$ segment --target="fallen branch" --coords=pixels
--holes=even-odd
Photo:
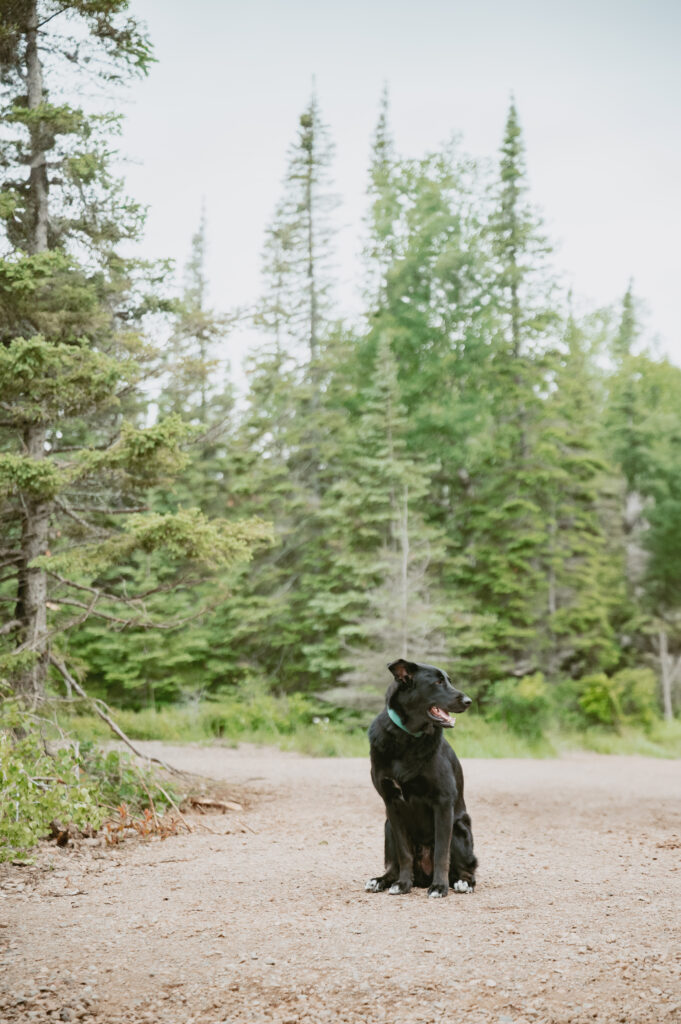
[[[215,808],[224,811],[240,811],[244,809],[241,804],[231,801],[224,801],[210,798],[198,797],[191,797],[189,801],[191,805],[200,808]]]
[[[108,707],[103,701],[90,697],[61,662],[52,654],[50,654],[50,662],[59,672],[67,684],[82,698],[91,704],[98,716],[105,722],[118,738],[122,740],[132,751],[138,757],[157,764],[172,774],[181,775],[188,774],[175,768],[159,758],[144,754],[136,748],[130,739],[117,724],[100,706]],[[180,813],[175,804],[162,789],[161,790],[172,805]]]
[[[99,699],[93,698],[87,693],[55,655],[50,654],[50,662],[59,671],[67,685],[92,706],[99,717],[105,722],[118,738],[122,740],[137,757],[158,765],[170,773],[187,777],[192,774],[178,769],[159,758],[145,754],[138,750],[117,723],[103,710],[102,706],[110,710],[106,704]],[[175,811],[189,832],[193,833],[194,829],[171,796],[160,784],[157,779],[156,785],[165,798]],[[241,805],[227,801],[222,802],[206,801],[211,804],[231,809],[242,809]],[[198,822],[199,826],[214,835],[220,835],[203,822]],[[254,829],[239,820],[238,824],[244,829],[256,834]],[[155,809],[152,802],[152,811],[155,816]],[[198,798],[195,802],[200,803],[202,798]]]

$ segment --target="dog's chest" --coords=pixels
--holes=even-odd
[[[413,768],[408,770],[397,761],[391,768],[386,777],[404,801],[428,797],[431,787],[429,782],[422,774],[414,774]]]

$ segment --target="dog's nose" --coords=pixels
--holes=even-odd
[[[472,703],[472,699],[468,696],[464,696],[462,702],[465,708],[468,708]]]

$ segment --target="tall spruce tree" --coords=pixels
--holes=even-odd
[[[116,120],[50,99],[66,65],[72,75],[96,67],[101,80],[112,85],[147,71],[152,58],[148,40],[128,12],[128,0],[93,4],[85,0],[13,0],[5,14],[0,35],[0,77],[6,133],[1,144],[0,206],[8,252],[0,262],[0,305],[2,312],[0,387],[3,396],[0,457],[0,495],[7,540],[2,600],[14,606],[14,615],[4,626],[4,666],[18,689],[35,701],[42,698],[49,662],[60,665],[58,636],[93,614],[123,629],[133,620],[152,625],[143,603],[149,587],[130,593],[123,567],[139,553],[163,549],[196,565],[213,565],[247,556],[263,529],[256,523],[233,526],[209,522],[197,509],[163,517],[146,510],[144,492],[183,466],[187,428],[173,416],[144,430],[136,426],[135,387],[157,357],[142,332],[144,317],[159,305],[150,295],[148,267],[120,257],[119,244],[136,238],[144,216],[137,205],[126,199],[111,171],[110,135]],[[55,33],[62,24],[69,36]]]
[[[297,138],[290,148],[283,195],[276,209],[273,221],[267,231],[264,259],[266,293],[259,314],[260,319],[279,339],[286,338],[286,348],[296,345],[298,357],[314,366],[332,305],[332,282],[330,274],[334,228],[332,215],[339,201],[330,188],[329,173],[334,151],[327,128],[322,119],[315,91],[300,117]]]
[[[547,582],[545,623],[538,628],[546,643],[540,665],[553,680],[567,674],[578,676],[616,667],[619,655],[613,628],[613,613],[623,597],[616,561],[616,546],[605,532],[605,507],[611,483],[602,440],[593,426],[601,414],[598,376],[588,354],[586,331],[569,310],[561,354],[556,365],[542,423],[542,433],[537,445],[537,460],[543,471],[539,496],[546,537],[542,568]]]
[[[430,466],[407,451],[407,418],[400,399],[396,362],[387,332],[379,340],[374,367],[348,434],[335,484],[327,491],[326,516],[328,535],[336,540],[335,583],[338,593],[354,593],[354,601],[346,606],[352,615],[341,627],[345,657],[351,666],[344,677],[352,690],[381,683],[387,655],[416,659],[445,653],[444,634],[447,617],[442,600],[441,573],[445,547],[442,531],[427,524],[423,513],[430,488]]]
[[[490,260],[487,351],[479,383],[487,399],[488,415],[472,446],[475,455],[461,490],[454,544],[455,578],[467,588],[475,607],[487,617],[486,644],[479,647],[480,660],[470,668],[481,679],[507,674],[521,675],[537,670],[542,660],[540,624],[547,606],[548,582],[544,560],[547,544],[546,524],[542,508],[544,471],[538,449],[544,430],[548,384],[558,325],[553,283],[546,259],[548,248],[541,231],[541,222],[529,204],[523,141],[515,105],[512,101],[505,126],[498,177],[487,227]]]
[[[365,247],[368,279],[372,283],[367,334],[358,354],[359,380],[370,372],[379,338],[388,333],[397,363],[401,399],[408,413],[408,446],[413,455],[424,455],[434,468],[431,479],[431,507],[433,515],[446,520],[457,501],[459,474],[466,478],[475,437],[489,413],[482,383],[483,367],[488,357],[490,326],[480,202],[476,196],[477,168],[454,147],[419,161],[400,160],[393,155],[383,112],[375,136],[369,189],[372,201],[368,217],[368,240]]]
[[[182,296],[174,316],[173,330],[165,350],[165,374],[159,406],[163,414],[176,414],[204,429],[215,428],[218,422],[226,420],[233,405],[233,399],[227,376],[227,366],[224,352],[225,341],[232,322],[228,316],[217,313],[208,306],[206,268],[207,229],[205,207],[202,207],[199,225],[191,241],[191,252],[184,269],[184,284]]]
[[[398,236],[396,228],[400,218],[398,175],[398,162],[389,121],[389,92],[385,85],[381,98],[379,116],[372,141],[368,191],[370,207],[366,220],[368,236],[365,245],[366,266],[369,272],[369,287],[364,289],[372,314],[387,301],[387,277],[398,253]]]

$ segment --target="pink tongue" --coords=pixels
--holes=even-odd
[[[437,706],[433,706],[430,708],[431,714],[445,722],[450,722],[451,720],[450,716],[447,712]]]

